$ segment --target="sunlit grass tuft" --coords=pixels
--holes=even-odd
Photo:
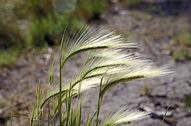
[[[80,31],[73,33],[70,37],[70,39],[63,36],[59,52],[58,58],[53,65],[51,65],[49,76],[49,81],[53,87],[48,90],[46,95],[43,95],[39,98],[37,98],[38,106],[35,110],[33,116],[37,115],[39,118],[39,112],[42,112],[46,107],[46,105],[52,103],[54,107],[54,112],[53,117],[58,114],[59,118],[58,122],[60,126],[77,126],[81,126],[81,103],[81,93],[82,93],[93,88],[100,88],[99,93],[97,105],[95,112],[92,117],[88,117],[86,122],[86,126],[91,126],[94,124],[93,120],[97,121],[95,122],[96,126],[100,125],[107,126],[112,126],[133,121],[147,117],[148,117],[149,113],[123,109],[118,112],[112,116],[108,119],[99,121],[98,119],[101,108],[103,98],[105,94],[109,89],[122,82],[127,82],[139,79],[150,78],[167,75],[172,72],[165,67],[156,67],[150,60],[146,59],[141,56],[137,56],[133,53],[127,52],[127,50],[131,50],[137,47],[135,43],[126,42],[125,39],[118,35],[114,32],[109,31],[102,28],[84,28],[84,32]],[[87,55],[86,59],[85,59],[83,68],[79,74],[69,82],[65,82],[62,78],[62,71],[65,67],[65,63],[75,55],[80,53],[83,53]],[[53,69],[56,64],[59,69],[59,74],[54,74],[54,69]],[[73,105],[73,101],[76,95],[77,96],[78,102],[78,106]],[[33,120],[34,118],[30,119]]]

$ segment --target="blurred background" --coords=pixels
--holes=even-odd
[[[125,85],[121,84],[111,91],[106,97],[103,106],[103,113],[111,112],[108,110],[116,110],[123,105],[127,105],[134,107],[143,104],[148,106],[155,110],[164,111],[168,109],[173,113],[164,124],[164,126],[190,126],[191,124],[191,44],[191,0],[0,0],[0,125],[10,125],[10,120],[14,121],[15,126],[26,126],[28,122],[27,116],[30,112],[34,97],[35,84],[40,78],[42,82],[46,83],[47,77],[48,62],[52,53],[59,44],[65,29],[67,26],[66,35],[69,37],[72,32],[80,30],[83,26],[91,25],[98,27],[102,26],[111,29],[128,37],[130,41],[137,42],[141,48],[137,51],[146,55],[159,65],[167,65],[177,72],[175,75],[148,81],[134,82],[134,85]],[[157,126],[163,124],[162,119],[151,119],[138,123],[129,125],[136,126]],[[96,98],[96,91],[92,91],[93,93],[88,93],[87,103],[84,107],[91,112],[95,102],[90,99]],[[75,63],[72,62],[68,69],[66,77],[70,78],[75,69],[79,69],[80,63],[80,58],[77,58]],[[10,117],[14,114],[14,118]]]

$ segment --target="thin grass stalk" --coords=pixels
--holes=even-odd
[[[72,84],[70,82],[69,92],[67,93],[69,93],[68,106],[68,117],[67,115],[68,119],[73,118],[71,117],[74,115],[70,112],[72,112],[72,97],[71,93],[72,89]],[[69,119],[68,122],[66,126],[70,126],[70,124]],[[72,120],[71,119],[71,121],[72,121]]]
[[[76,126],[72,123],[75,121],[73,121],[76,115],[75,116],[74,111],[72,107],[69,112],[70,112],[69,115],[69,120],[67,125],[72,126]]]
[[[82,104],[81,93],[80,94],[81,90],[81,83],[79,84],[78,95],[79,93],[78,98],[78,106],[77,104],[78,108],[78,111],[79,109],[78,114],[79,114],[78,117],[77,122],[78,126],[80,126],[81,122],[81,108]]]
[[[35,111],[35,106],[33,106],[32,111],[31,117],[30,120],[30,125],[32,126],[33,124]]]
[[[100,82],[99,94],[97,106],[97,110],[96,119],[96,126],[98,126],[99,122],[99,116],[102,102],[102,98],[103,98],[101,95],[102,89],[103,75]]]
[[[59,125],[61,126],[62,124],[62,92],[61,94],[62,90],[62,65],[63,67],[62,63],[63,65],[62,60],[62,53],[64,38],[64,34],[65,36],[66,28],[62,37],[60,48],[60,52],[59,63],[59,95],[58,99],[59,113]]]
[[[37,126],[40,126],[40,112],[39,108],[40,98],[41,91],[40,90],[40,82],[39,80],[37,87],[37,94],[36,92],[37,96],[36,98],[37,100],[37,104],[36,105],[38,109],[37,110]]]
[[[51,125],[50,124],[50,119],[51,121],[50,116],[50,104],[49,102],[47,106],[48,116],[48,122],[47,126]]]
[[[69,100],[68,102],[69,97],[69,93],[67,91],[66,94],[66,98],[65,102],[66,110],[66,118],[64,122],[66,126],[68,122],[68,108],[69,110],[68,104]]]
[[[71,110],[71,99],[70,101],[71,97],[71,82],[70,84],[68,92],[67,90],[66,93],[65,105],[66,107],[66,117],[63,121],[63,124],[65,121],[65,125],[68,126],[69,125]],[[62,100],[61,102],[63,103]]]
[[[62,121],[66,124],[64,125],[67,125],[67,121],[68,117],[67,119],[68,111],[67,113],[68,107],[68,101],[69,95],[67,90],[66,92],[66,98],[65,102],[66,114],[66,118]],[[62,102],[62,101],[61,100],[61,102]]]
[[[66,126],[70,125],[69,124],[70,117],[71,111],[71,82],[70,84],[68,92],[67,90],[68,98],[66,98],[67,103],[66,101],[67,107],[66,112],[67,110],[66,122]],[[61,102],[62,102],[62,101],[61,100]]]
[[[51,64],[48,74],[50,74],[48,76],[48,80],[49,84],[52,84],[54,80],[54,66],[55,65]],[[50,102],[48,102],[47,105],[48,119],[48,121],[47,126],[51,125],[50,124],[50,119],[51,121],[50,116]]]
[[[88,113],[87,118],[85,124],[85,126],[89,126],[90,122],[90,115]]]
[[[78,126],[82,125],[81,124],[81,118],[82,110],[82,106],[81,101],[78,109],[78,117],[77,122]]]
[[[62,53],[64,38],[64,34],[63,34],[60,47],[60,55],[59,59],[60,57],[59,62],[60,60],[59,65],[59,96],[58,100],[59,112],[59,125],[61,126],[62,124],[62,92],[61,94],[62,90]]]
[[[94,113],[90,119],[90,117],[89,112],[86,120],[85,126],[92,126],[92,122],[95,117],[97,113],[98,112],[94,112]]]
[[[40,108],[41,114],[41,121],[42,119],[41,123],[42,121],[42,126],[45,126],[46,121],[45,118],[45,108],[41,109]],[[41,95],[42,96],[46,93],[43,91],[46,91],[42,88],[41,90],[41,84],[40,87],[40,95],[39,100],[40,98],[39,103],[39,109],[40,107],[41,100],[40,102],[41,99]]]
[[[62,124],[62,94],[61,96],[62,88],[62,65],[61,67],[62,61],[62,53],[60,53],[60,58],[59,71],[59,97],[58,101],[59,111],[59,126],[63,125]],[[62,52],[62,48],[61,46],[61,50]]]
[[[46,125],[45,124],[45,120],[44,115],[45,117],[44,110],[42,110],[41,114],[42,126]]]

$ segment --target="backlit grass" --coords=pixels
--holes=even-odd
[[[136,48],[136,44],[134,43],[126,42],[124,38],[114,32],[109,31],[101,28],[100,29],[94,28],[86,28],[81,31],[75,32],[69,40],[67,37],[63,36],[61,44],[58,55],[54,56],[55,59],[52,64],[49,71],[49,78],[50,88],[46,90],[46,92],[44,95],[44,91],[41,91],[42,87],[37,89],[36,103],[33,110],[31,120],[31,126],[35,121],[38,126],[47,124],[51,125],[68,126],[79,126],[81,125],[90,126],[94,125],[99,126],[114,126],[120,124],[126,124],[133,121],[144,118],[149,116],[150,112],[144,112],[125,108],[121,108],[119,111],[105,119],[99,120],[103,98],[105,94],[109,89],[122,82],[126,83],[130,81],[167,75],[167,74],[172,73],[164,67],[157,67],[149,60],[141,58],[141,56],[136,56],[132,53],[127,53],[122,50],[128,50]],[[84,62],[83,67],[78,75],[74,77],[71,81],[67,82],[64,81],[62,72],[65,67],[65,63],[75,55],[80,54],[78,53],[82,53],[87,56]],[[93,88],[99,88],[98,98],[97,103],[97,108],[91,116],[86,113],[82,113],[82,105],[83,104],[81,94],[86,91]],[[47,105],[49,110],[53,111],[53,114],[48,113],[48,119],[45,118],[44,114],[47,113]],[[85,124],[82,124],[82,114],[86,114]],[[59,67],[59,73],[55,74],[54,67]],[[74,104],[73,100],[77,101],[77,104]]]

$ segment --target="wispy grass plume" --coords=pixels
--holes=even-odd
[[[40,109],[44,108],[46,104],[53,100],[58,99],[58,102],[53,102],[54,108],[54,115],[59,114],[59,125],[66,126],[71,126],[69,125],[77,126],[81,126],[81,98],[80,94],[84,92],[93,88],[100,88],[97,109],[92,117],[88,116],[86,123],[87,126],[93,126],[93,120],[98,120],[99,113],[101,109],[102,100],[106,91],[117,84],[124,82],[128,82],[134,80],[141,79],[150,78],[167,75],[167,74],[172,73],[164,67],[156,67],[151,61],[140,56],[135,56],[134,53],[127,52],[127,50],[136,48],[136,44],[125,41],[125,40],[122,36],[108,30],[100,28],[87,28],[71,34],[69,38],[63,36],[62,41],[61,47],[59,51],[60,55],[58,57],[60,62],[56,61],[58,65],[59,69],[59,77],[55,77],[54,70],[53,71],[54,66],[51,66],[49,76],[49,82],[54,84],[54,88],[50,88],[46,95],[41,97]],[[100,122],[96,121],[96,126],[101,125],[106,126],[110,126],[117,125],[122,123],[126,123],[147,117],[148,113],[141,112],[137,111],[125,110],[121,110],[115,114],[108,119],[104,120]],[[75,55],[80,54],[78,53],[83,53],[87,56],[84,62],[84,66],[79,74],[69,82],[65,82],[62,78],[62,71],[64,68],[65,63]],[[74,107],[72,100],[73,101],[74,96],[78,96],[78,101],[79,103],[77,107]]]

